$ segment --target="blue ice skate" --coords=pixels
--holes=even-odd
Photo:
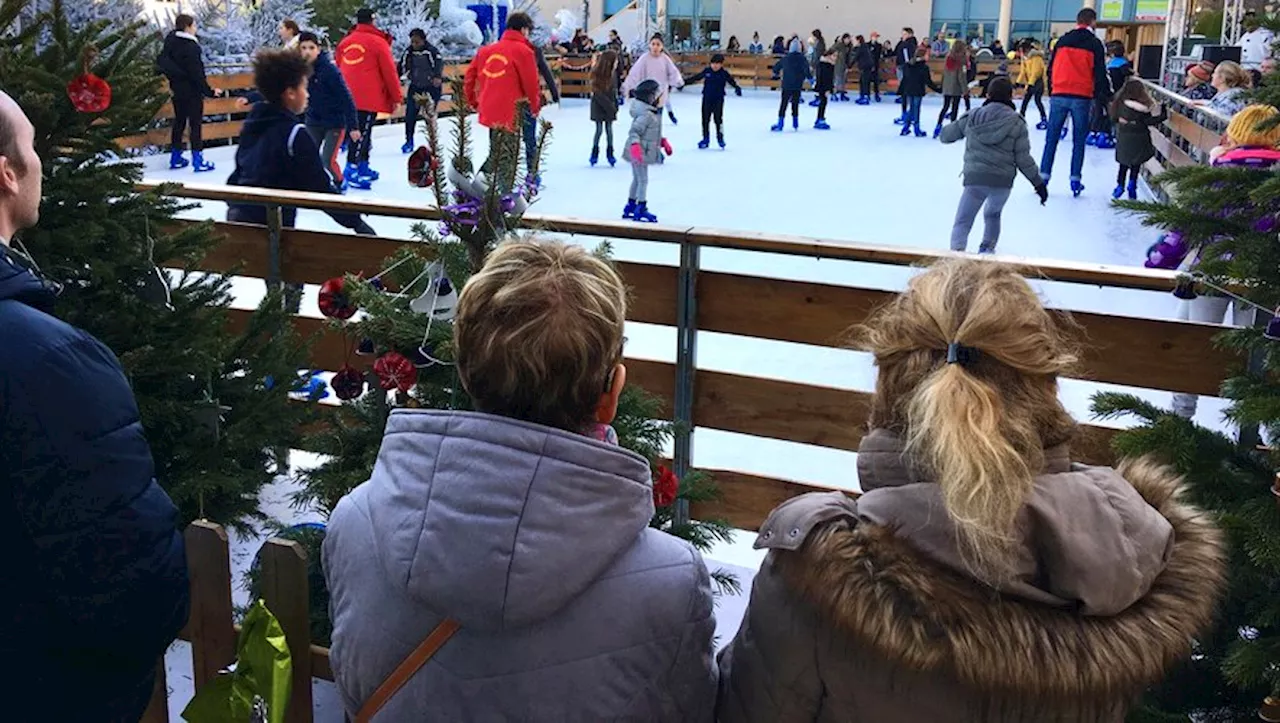
[[[1085,189],[1085,187],[1079,179],[1072,179],[1070,185],[1072,193],[1074,197],[1079,197]]]

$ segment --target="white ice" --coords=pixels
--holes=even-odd
[[[812,129],[816,109],[802,105],[800,131],[770,132],[777,113],[777,93],[750,90],[725,102],[727,150],[709,149],[699,151],[700,88],[673,95],[679,125],[664,122],[664,133],[676,150],[665,164],[651,168],[649,206],[662,222],[819,237],[854,242],[945,249],[961,187],[962,143],[946,146],[930,138],[900,137],[893,98],[866,107],[834,102],[827,111],[830,132]],[[1067,188],[1070,142],[1060,144],[1048,204],[1042,207],[1026,180],[1019,177],[1004,213],[1000,254],[1138,266],[1157,232],[1109,206],[1116,168],[1112,151],[1087,149],[1083,196],[1073,199]],[[626,201],[631,174],[628,165],[607,166],[602,139],[600,166],[588,166],[593,128],[586,99],[568,99],[543,113],[556,129],[542,169],[545,188],[531,212],[615,220]],[[698,341],[698,364],[703,368],[859,390],[871,390],[875,371],[864,353],[702,332]],[[853,453],[702,429],[695,434],[695,464],[857,489]],[[701,258],[706,269],[752,275],[895,290],[902,288],[913,271],[904,268],[707,248]],[[1036,284],[1050,305],[1066,309],[1172,319],[1177,305],[1169,294],[1043,282]],[[372,166],[383,175],[371,191],[351,191],[349,195],[431,205],[431,192],[407,185],[402,125],[376,129]],[[223,181],[234,167],[234,146],[207,150],[206,155],[219,169],[207,174],[167,170],[167,155],[145,160],[148,180]],[[676,337],[672,328],[630,323],[628,355],[674,362]],[[1079,419],[1088,419],[1089,396],[1101,389],[1130,390],[1167,407],[1168,393],[1068,380],[1061,385],[1063,402]],[[713,564],[739,566],[744,583],[763,557],[749,548],[753,535],[743,533],[711,553]],[[669,244],[613,240],[617,259],[676,265],[679,251]],[[188,655],[169,655],[174,717],[190,694]],[[288,484],[281,482],[264,498],[264,509],[284,522],[319,519],[315,512],[297,512],[282,502]],[[735,633],[745,598],[722,598],[718,636],[723,644]],[[341,720],[328,684],[318,686],[317,720]],[[410,238],[409,220],[370,218],[379,235]],[[236,284],[237,306],[253,307],[262,295],[261,281],[241,280]],[[342,232],[326,215],[307,211],[299,213],[298,227]],[[614,125],[615,154],[623,159],[630,118],[624,107]],[[1197,421],[1220,427],[1223,402],[1203,399]],[[204,202],[187,214],[195,218],[224,218],[224,205]],[[922,126],[931,131],[942,103],[932,95],[922,109]],[[243,567],[262,539],[237,540],[235,554]],[[476,163],[485,156],[488,135],[473,120]],[[1046,134],[1032,127],[1032,152],[1038,163]],[[303,313],[318,316],[313,287],[304,300]],[[975,250],[983,227],[978,218],[969,246]],[[449,139],[453,119],[441,119],[442,138]],[[578,242],[593,246],[600,239],[575,237]]]

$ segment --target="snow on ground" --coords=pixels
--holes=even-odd
[[[663,124],[676,152],[664,165],[651,168],[649,207],[664,222],[936,249],[947,248],[955,206],[960,194],[963,144],[943,145],[929,138],[899,137],[893,100],[867,107],[837,102],[828,109],[829,132],[812,129],[816,109],[802,106],[800,131],[769,132],[776,117],[777,93],[749,91],[725,102],[727,150],[698,150],[700,101],[697,88],[673,96],[679,125]],[[1070,143],[1062,142],[1048,204],[1041,207],[1029,184],[1019,177],[1004,213],[1000,254],[1137,266],[1156,233],[1109,206],[1115,171],[1113,152],[1089,148],[1084,171],[1085,195],[1073,199],[1067,189]],[[604,160],[594,169],[587,164],[593,130],[586,99],[568,99],[543,113],[556,127],[543,169],[545,187],[532,212],[606,219],[619,218],[632,175],[625,163],[611,169]],[[871,390],[875,371],[865,353],[708,333],[699,335],[698,362],[702,368],[859,390]],[[703,429],[696,433],[695,464],[856,489],[855,453]],[[913,272],[906,268],[706,248],[701,257],[706,269],[759,276],[898,290]],[[1036,285],[1051,306],[1076,310],[1172,319],[1177,307],[1169,294],[1042,282]],[[431,205],[431,193],[406,184],[402,125],[377,128],[372,166],[384,176],[370,192],[352,191],[350,195]],[[205,157],[219,166],[209,174],[167,170],[167,156],[146,158],[147,180],[222,182],[234,167],[234,147],[209,149]],[[628,324],[628,355],[674,362],[675,329],[643,324]],[[1061,385],[1063,402],[1078,418],[1087,419],[1090,395],[1102,389],[1134,391],[1159,404],[1169,403],[1165,393],[1068,380]],[[752,535],[744,532],[712,553],[712,565],[735,565],[744,583],[763,557],[751,548]],[[619,260],[677,265],[678,249],[667,243],[612,241]],[[190,694],[190,655],[170,654],[171,707],[176,715]],[[264,509],[286,523],[319,517],[288,508],[286,481],[264,494]],[[733,636],[745,605],[745,597],[721,599],[718,634],[722,644]],[[317,684],[317,721],[340,720],[331,686]],[[382,236],[409,238],[411,221],[371,217],[370,222]],[[236,284],[237,306],[252,307],[262,297],[261,281],[240,279]],[[235,564],[241,572],[262,541],[260,537],[234,541]],[[320,212],[300,212],[298,227],[342,231]],[[1203,400],[1198,422],[1220,425],[1222,402]],[[616,155],[622,157],[630,120],[624,108],[614,128]],[[224,218],[224,204],[203,202],[187,214],[195,218]],[[927,130],[935,123],[941,99],[931,95],[921,113]],[[478,129],[473,157],[478,163],[486,154],[487,134]],[[1032,153],[1039,160],[1045,133],[1032,129]],[[312,287],[303,302],[304,313],[318,316]],[[977,220],[969,246],[976,250],[982,223]],[[593,246],[601,239],[574,237],[574,241]],[[444,139],[454,121],[441,119]]]

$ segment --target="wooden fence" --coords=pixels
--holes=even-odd
[[[522,225],[550,234],[669,243],[681,249],[681,266],[626,262],[616,264],[633,293],[628,320],[677,328],[676,364],[628,358],[629,381],[660,397],[666,417],[684,422],[690,431],[675,451],[688,468],[696,428],[713,429],[855,452],[864,432],[871,393],[765,377],[700,369],[695,354],[699,332],[712,332],[829,347],[844,347],[845,330],[893,297],[893,292],[847,284],[813,283],[703,270],[699,261],[702,248],[727,249],[899,266],[922,264],[954,255],[949,252],[710,228],[528,215]],[[1084,328],[1087,343],[1079,378],[1158,390],[1214,395],[1236,357],[1211,343],[1222,327],[1212,324],[1075,312],[1071,316]],[[197,265],[199,269],[291,283],[315,284],[349,273],[377,274],[386,259],[411,241],[285,228],[275,236],[265,227],[220,222],[214,225],[224,240]],[[181,638],[191,641],[196,689],[205,686],[234,656],[235,632],[230,593],[230,563],[225,530],[199,521],[185,532],[192,583],[192,613]],[[288,720],[293,723],[312,721],[311,678],[333,680],[327,649],[310,644],[306,555],[297,543],[271,539],[262,550],[260,576],[267,605],[281,621],[294,656],[295,685]],[[439,220],[438,209],[377,200],[192,183],[162,189],[179,198],[347,211],[415,220]],[[826,487],[730,469],[709,469],[721,487],[723,499],[693,506],[694,518],[724,518],[736,527],[755,530],[774,506],[796,495]],[[993,257],[993,262],[1015,264],[1030,277],[1085,285],[1160,291],[1172,290],[1177,278],[1174,272],[1058,261]],[[344,338],[321,319],[297,317],[294,325],[303,336],[314,336],[312,368],[334,371],[346,363],[369,365],[368,357],[347,358]],[[1114,463],[1111,428],[1084,424],[1072,448],[1075,460],[1099,464]],[[1172,121],[1162,132],[1207,142],[1214,129],[1186,127],[1197,119],[1185,115],[1186,121]],[[150,723],[168,720],[162,680],[146,719]],[[250,312],[235,311],[236,323],[246,322]],[[138,190],[159,190],[161,184],[141,183]]]
[[[1160,126],[1150,129],[1157,156],[1146,164],[1144,170],[1150,175],[1157,174],[1166,168],[1200,164],[1206,162],[1213,147],[1219,145],[1230,119],[1216,111],[1195,105],[1192,100],[1149,81],[1143,81],[1156,102],[1164,105],[1168,112],[1168,119]]]

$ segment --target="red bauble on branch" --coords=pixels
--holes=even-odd
[[[406,392],[413,387],[417,379],[417,369],[409,359],[400,353],[392,351],[378,358],[373,365],[373,370],[378,377],[381,387],[386,390],[395,390]]]
[[[413,152],[408,161],[408,178],[410,185],[421,188],[430,187],[435,183],[435,173],[438,168],[438,161],[427,146],[422,146]]]
[[[85,73],[78,76],[68,83],[66,90],[73,107],[78,111],[84,113],[100,113],[106,110],[110,105],[112,97],[111,87],[105,80],[91,73]]]
[[[357,398],[364,392],[365,384],[364,375],[356,369],[350,366],[345,366],[336,373],[330,382],[330,386],[338,398],[345,401]]]
[[[679,481],[675,473],[668,468],[660,465],[653,483],[653,495],[655,507],[666,507],[674,503],[678,495]]]
[[[321,285],[318,300],[319,309],[323,316],[345,320],[350,318],[356,313],[357,308],[351,301],[345,290],[345,277],[336,277],[328,280]]]

